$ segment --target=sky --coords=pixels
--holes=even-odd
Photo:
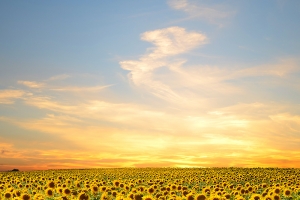
[[[300,167],[300,1],[273,0],[261,1],[257,0],[251,1],[222,0],[212,1],[192,0],[90,1],[70,0],[37,1],[5,0],[0,2],[0,171],[15,169],[28,170],[123,167]]]

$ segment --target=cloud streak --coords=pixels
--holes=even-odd
[[[97,92],[106,88],[113,86],[115,84],[96,86],[79,87],[77,86],[54,86],[50,84],[45,82],[27,81],[18,81],[17,83],[25,86],[32,89],[38,89],[49,90],[61,92]],[[47,80],[45,81],[52,81],[63,80],[70,77],[71,76],[65,75],[59,75],[57,76],[51,77]]]
[[[254,66],[249,66],[245,64],[238,66],[234,66],[224,63],[224,66],[198,65],[191,66],[186,64],[188,61],[180,57],[194,49],[208,43],[208,37],[201,33],[187,31],[183,28],[177,27],[169,27],[171,28],[160,29],[146,32],[141,35],[141,39],[152,43],[155,46],[147,49],[147,53],[142,56],[137,60],[126,60],[120,62],[120,66],[124,69],[130,71],[128,77],[136,87],[141,88],[146,92],[148,92],[161,99],[178,107],[203,108],[213,107],[214,101],[222,95],[230,96],[235,95],[247,95],[245,88],[241,85],[231,84],[230,81],[238,81],[247,78],[267,77],[268,78],[273,77],[281,79],[286,77],[295,72],[299,71],[299,61],[294,58],[284,58],[265,64]]]
[[[71,86],[67,87],[53,88],[48,88],[51,90],[56,91],[73,92],[96,92],[112,86],[115,84],[111,84],[111,85],[100,86],[84,87],[79,87]]]
[[[21,90],[0,90],[0,104],[12,104],[16,101],[14,100],[21,98],[24,94],[25,96],[25,92]]]
[[[208,42],[207,38],[204,34],[195,32],[187,32],[184,28],[178,27],[169,27],[169,28],[150,31],[146,32],[141,35],[141,39],[150,42],[154,44],[154,47],[148,49],[148,53],[143,56],[138,60],[131,60],[121,61],[120,64],[123,69],[130,71],[129,75],[131,80],[135,85],[145,87],[148,89],[150,89],[153,94],[163,99],[170,100],[178,102],[185,100],[177,94],[167,85],[153,79],[153,71],[159,68],[170,65],[169,57],[180,54],[183,54],[195,48]]]
[[[43,83],[32,81],[18,81],[18,83],[26,86],[30,88],[40,88],[44,87],[45,84]]]
[[[199,1],[177,0],[169,0],[168,3],[169,6],[174,9],[177,10],[185,12],[188,16],[187,18],[180,20],[181,21],[189,20],[194,19],[199,19],[204,20],[212,24],[216,24],[220,26],[224,26],[221,22],[221,20],[228,18],[234,15],[235,11],[230,10],[223,5],[212,5],[210,6],[202,4],[199,4]]]

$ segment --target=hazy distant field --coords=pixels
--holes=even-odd
[[[0,190],[1,194],[0,199],[20,199],[24,200],[35,199],[92,199],[124,199],[128,200],[133,199],[137,200],[142,199],[150,200],[153,199],[184,199],[191,200],[195,199],[199,200],[210,199],[214,200],[229,199],[294,199],[300,199],[300,169],[262,168],[215,168],[203,169],[155,168],[122,168],[118,169],[96,169],[74,170],[55,170],[24,172],[0,172]]]

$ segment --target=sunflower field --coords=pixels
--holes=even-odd
[[[116,168],[112,169],[84,169],[62,170],[28,171],[30,172],[0,172],[0,200],[89,200],[197,200],[223,200],[227,199],[234,200],[275,200],[300,199],[300,169],[288,168]]]

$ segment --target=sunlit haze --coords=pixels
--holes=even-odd
[[[118,167],[300,167],[300,1],[275,0],[271,1],[204,1],[200,0],[102,1],[57,1],[14,1],[0,1],[0,172],[16,168],[21,170]]]

